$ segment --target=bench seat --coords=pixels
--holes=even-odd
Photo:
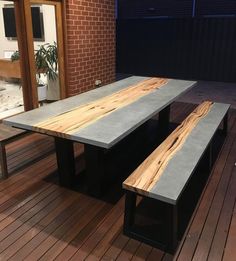
[[[125,230],[129,232],[131,223],[129,209],[135,209],[130,205],[135,204],[134,196],[139,195],[157,200],[173,207],[172,215],[176,215],[178,199],[179,199],[200,161],[207,149],[211,145],[211,141],[223,119],[224,121],[224,132],[227,133],[227,116],[230,105],[210,102],[207,101],[198,106],[166,139],[162,144],[147,157],[144,161],[123,183],[123,188],[127,191],[133,193],[127,193],[126,200]],[[133,197],[131,200],[128,196]]]
[[[23,130],[14,128],[1,123],[0,126],[0,178],[7,178],[8,176],[7,160],[6,155],[6,151],[5,146],[10,143],[20,138],[29,133],[28,131]]]

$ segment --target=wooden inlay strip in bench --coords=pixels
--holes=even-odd
[[[207,115],[211,108],[214,103],[207,101],[201,104],[170,134],[167,138],[147,159],[127,178],[123,184],[124,188],[126,188],[138,192],[142,194],[148,193],[158,181],[163,173],[167,165],[170,160],[178,150],[180,150],[189,135],[200,120]]]
[[[62,137],[65,137],[65,134],[72,134],[80,129],[85,127],[117,110],[132,103],[136,101],[142,97],[154,91],[167,83],[169,79],[157,78],[151,78],[117,92],[105,97],[95,101],[78,107],[72,110],[56,116],[50,118],[45,121],[39,123],[33,126],[33,130],[38,131],[45,133]]]

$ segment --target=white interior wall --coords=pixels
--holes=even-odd
[[[55,17],[55,13],[54,6],[46,5],[41,5],[41,10],[43,13],[44,33],[45,37],[45,41],[35,41],[34,44],[34,48],[37,49],[39,45],[41,45],[45,43],[52,43],[57,40],[56,39],[56,32]],[[17,50],[18,50],[17,40],[16,39],[10,40],[9,39],[5,37],[4,25],[2,8],[3,8],[5,4],[11,4],[14,2],[10,1],[0,1],[0,59],[5,58],[5,54],[9,52],[13,52]]]
[[[11,4],[14,2],[10,1],[0,1],[0,59],[3,58],[4,58],[4,53],[8,51],[12,52],[13,51],[18,50],[18,48],[16,40],[9,40],[5,37],[4,24],[3,17],[3,13],[2,8],[3,8],[5,4]]]

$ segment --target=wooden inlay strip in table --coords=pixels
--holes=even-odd
[[[168,163],[171,159],[181,148],[191,132],[201,119],[205,117],[208,113],[212,107],[213,103],[208,101],[205,101],[194,110],[167,138],[138,168],[129,176],[123,184],[125,188],[135,191],[139,192],[142,194],[148,193],[154,186],[158,181],[163,173]]]
[[[150,78],[139,83],[121,90],[105,97],[89,103],[78,107],[74,109],[48,119],[33,126],[33,130],[61,137],[65,137],[66,134],[72,134],[76,132],[80,129],[85,127],[117,110],[132,103],[136,101],[142,97],[154,91],[167,83],[169,79],[157,78]]]

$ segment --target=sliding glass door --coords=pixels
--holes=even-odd
[[[63,16],[62,5],[62,1],[44,0],[17,0],[11,1],[11,5],[14,10],[13,14],[16,22],[15,27],[16,37],[11,41],[18,40],[18,48],[12,48],[14,52],[19,50],[18,55],[18,61],[21,73],[21,83],[25,110],[29,110],[37,107],[40,105],[45,105],[49,102],[55,101],[66,97],[65,78],[65,61],[64,38]],[[7,5],[9,1],[0,1]],[[6,30],[10,30],[8,27]]]
[[[55,101],[65,97],[65,75],[64,71],[65,66],[64,59],[64,43],[62,27],[62,12],[61,3],[57,1],[30,0],[30,5],[32,21],[33,46],[34,48],[34,58],[36,66],[36,79],[38,99],[38,103],[45,105],[49,102]]]
[[[14,3],[13,1],[4,1],[0,0],[0,120],[4,118],[15,114],[24,111],[24,104],[22,82],[22,77],[20,67],[18,41],[16,30],[15,12]]]

